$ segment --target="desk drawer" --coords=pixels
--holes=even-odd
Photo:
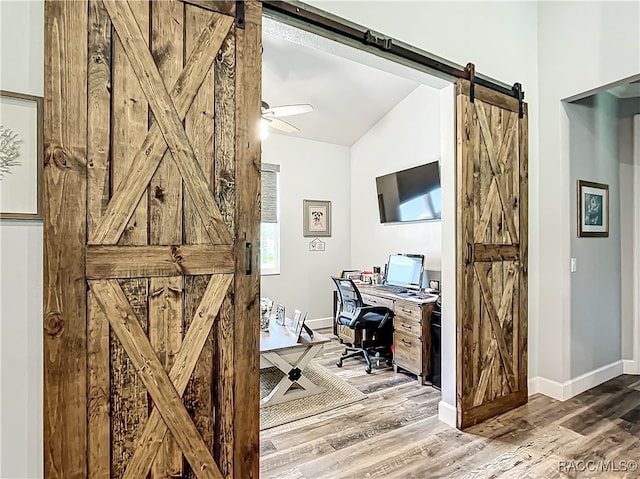
[[[394,311],[394,301],[390,299],[384,298],[377,296],[370,295],[366,293],[362,295],[363,302],[367,305],[374,306],[383,306],[388,308]]]
[[[394,317],[394,328],[397,332],[411,335],[416,337],[420,339],[422,335],[422,326],[420,322],[398,316]]]
[[[409,335],[396,331],[394,334],[394,363],[399,366],[407,369],[419,375],[422,375],[422,341],[414,336]]]
[[[408,302],[397,301],[395,307],[395,314],[396,318],[407,319],[420,322],[422,319],[422,310],[419,304],[412,303]]]

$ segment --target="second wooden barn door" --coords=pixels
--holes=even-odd
[[[258,412],[258,290],[259,180],[260,150],[257,129],[260,115],[261,9],[257,2],[211,2],[92,0],[85,2],[47,1],[46,144],[48,161],[45,170],[45,309],[45,472],[47,478],[257,478]]]
[[[527,402],[527,246],[528,228],[527,127],[526,104],[521,119],[518,100],[475,85],[473,101],[470,95],[470,82],[459,80],[457,96],[457,133],[458,137],[457,170],[458,191],[457,236],[457,426],[464,428]]]

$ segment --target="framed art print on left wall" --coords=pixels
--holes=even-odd
[[[0,218],[25,219],[42,219],[42,179],[43,157],[43,101],[42,97],[0,90]]]

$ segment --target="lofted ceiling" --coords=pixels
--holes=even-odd
[[[313,112],[282,118],[302,131],[291,136],[342,145],[351,146],[365,133],[419,85],[423,84],[439,89],[445,87],[449,82],[364,52],[265,18],[263,24],[263,62],[262,99],[272,107],[289,104],[310,103],[314,108]]]

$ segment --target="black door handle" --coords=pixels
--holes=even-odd
[[[467,242],[467,256],[465,262],[466,266],[467,265],[473,264],[474,260],[474,247],[473,243],[469,242]]]
[[[249,241],[246,244],[246,275],[251,275],[252,273],[252,245]]]

